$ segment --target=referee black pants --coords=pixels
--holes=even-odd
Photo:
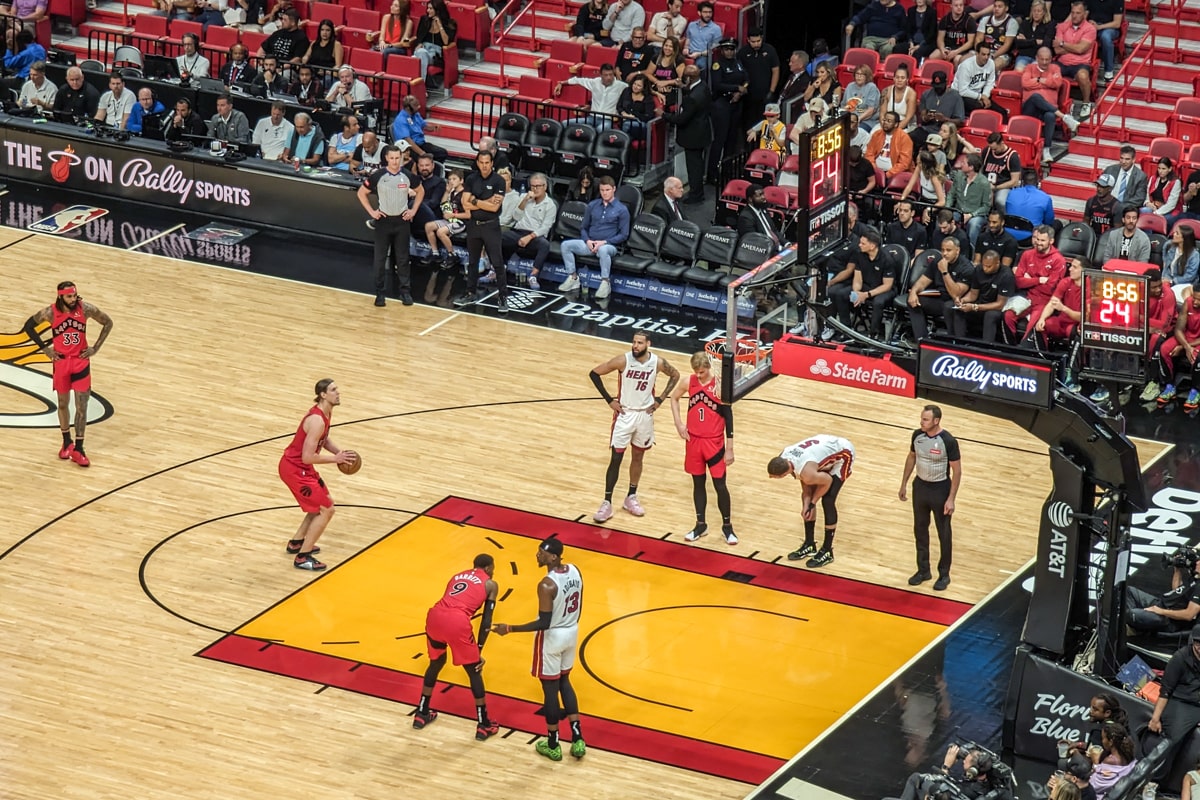
[[[940,555],[937,567],[938,575],[944,577],[949,575],[952,557],[952,539],[951,516],[944,514],[944,506],[949,497],[951,485],[950,479],[936,482],[928,482],[916,477],[912,486],[912,498],[914,518],[914,535],[916,546],[918,572],[930,574],[930,542],[929,537],[930,515],[932,514],[939,539]]]
[[[410,258],[409,254],[411,226],[409,222],[400,216],[386,216],[376,221],[374,246],[375,290],[377,295],[385,294],[389,258],[397,274],[397,292],[410,292]]]
[[[468,257],[467,264],[467,291],[476,291],[478,284],[478,264],[482,253],[486,252],[496,275],[498,293],[501,299],[506,299],[507,293],[505,262],[502,251],[502,235],[499,220],[477,221],[468,220],[466,228]]]

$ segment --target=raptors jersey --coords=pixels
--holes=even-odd
[[[560,570],[550,570],[547,576],[557,584],[557,592],[554,598],[550,628],[565,628],[577,626],[580,618],[582,601],[582,578],[577,568],[571,564],[564,564]]]
[[[701,438],[724,438],[724,419],[720,412],[720,403],[717,392],[716,380],[714,376],[708,384],[701,384],[695,374],[689,377],[689,399],[686,428],[690,436]]]
[[[780,455],[793,465],[798,474],[806,463],[816,463],[819,471],[827,472],[844,480],[850,477],[854,455],[853,445],[846,439],[832,435],[818,434],[785,449]]]
[[[292,441],[285,450],[281,460],[300,470],[316,468],[312,465],[305,465],[302,458],[305,438],[304,424],[308,417],[315,414],[320,416],[324,424],[324,429],[315,451],[320,452],[327,438],[330,426],[330,420],[316,404],[302,419]]]
[[[658,358],[654,353],[649,354],[645,362],[639,362],[631,352],[625,353],[626,363],[620,374],[618,399],[623,409],[634,411],[648,410],[655,404],[655,384],[657,376]]]
[[[475,614],[483,605],[487,598],[487,589],[486,584],[489,578],[486,572],[482,569],[474,569],[455,575],[447,584],[443,597],[435,604],[435,608],[461,611],[469,617]]]
[[[78,299],[73,310],[60,311],[58,302],[51,306],[52,316],[51,328],[53,349],[62,356],[77,357],[87,348],[86,333],[86,319],[82,301]]]

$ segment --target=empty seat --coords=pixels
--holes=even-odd
[[[556,159],[555,149],[561,136],[562,126],[558,121],[548,118],[541,118],[534,121],[531,125],[526,140],[525,157],[523,163],[523,169],[530,171],[536,171],[552,174]]]
[[[748,155],[744,168],[744,175],[748,181],[763,184],[774,184],[776,175],[780,166],[779,156],[775,151],[767,149],[756,149]]]
[[[736,220],[741,208],[746,202],[746,191],[751,183],[745,179],[733,179],[726,184],[716,204],[715,215],[715,224],[736,227]]]
[[[685,271],[683,279],[693,285],[709,288],[716,288],[727,274],[717,270],[730,268],[733,264],[738,242],[737,232],[727,227],[714,226],[704,232],[696,258],[696,265]]]
[[[616,195],[616,199],[623,203],[627,208],[632,219],[642,213],[644,199],[641,190],[636,186],[626,184],[617,186]]]
[[[652,262],[646,270],[649,275],[663,281],[676,282],[680,281],[689,268],[694,266],[701,239],[701,231],[696,223],[686,220],[674,220],[667,228],[659,253],[659,259]]]
[[[593,167],[597,176],[604,175],[610,175],[620,185],[630,159],[631,141],[629,135],[620,129],[612,128],[601,132],[595,142],[593,153]]]
[[[593,158],[592,153],[597,134],[593,125],[577,122],[571,122],[562,128],[555,150],[557,155],[555,174],[561,177],[573,178],[578,176],[583,168],[591,166]]]
[[[515,169],[519,168],[524,152],[525,141],[531,126],[530,121],[525,115],[513,112],[509,112],[502,115],[498,121],[494,134],[498,150],[506,154],[510,164]]]
[[[667,222],[656,214],[647,213],[636,216],[631,223],[630,236],[626,244],[626,253],[618,254],[613,260],[613,269],[623,273],[643,275],[651,264],[657,260],[660,248],[666,232]]]
[[[1082,222],[1075,222],[1067,225],[1060,231],[1056,239],[1055,246],[1068,261],[1075,256],[1080,256],[1091,259],[1096,245],[1096,234],[1090,225]]]

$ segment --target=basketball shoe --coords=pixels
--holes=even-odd
[[[831,549],[822,548],[817,552],[815,556],[806,562],[806,566],[811,568],[822,567],[831,563],[835,560]]]
[[[294,568],[312,571],[320,571],[326,569],[326,564],[317,560],[309,553],[304,555],[298,555],[294,561]]]
[[[605,522],[612,518],[613,514],[613,507],[611,502],[605,499],[593,516],[594,521],[601,523]]]
[[[74,442],[69,442],[62,445],[58,454],[59,459],[69,460],[74,449]]]
[[[736,545],[740,542],[731,525],[727,525],[722,528],[725,540],[728,545]]]
[[[625,498],[623,505],[624,510],[638,517],[644,516],[645,512],[636,495],[630,495]]]
[[[74,446],[69,454],[69,458],[81,467],[86,467],[90,466],[90,461],[84,452],[80,449]]]
[[[500,726],[493,721],[489,721],[483,724],[477,725],[475,738],[479,741],[484,741],[498,733]]]
[[[416,729],[422,729],[426,726],[434,721],[438,716],[438,712],[431,709],[425,713],[417,711],[413,713],[413,727]]]
[[[553,761],[558,762],[562,760],[562,751],[561,744],[551,748],[548,743],[548,739],[542,738],[537,741],[535,745],[535,749],[537,753],[544,756]]]
[[[707,525],[703,523],[697,523],[693,529],[684,535],[684,540],[688,542],[695,542],[700,538],[707,534]]]
[[[298,555],[303,544],[303,539],[297,540],[290,540],[286,546],[286,550],[289,554]],[[322,551],[319,546],[314,546],[310,552],[314,555]]]
[[[809,542],[802,545],[802,547],[787,554],[787,558],[794,561],[803,559],[816,553],[816,548],[815,543]]]
[[[583,758],[586,753],[586,744],[582,738],[573,740],[570,750],[572,756],[577,759]]]
[[[568,292],[578,289],[580,285],[580,281],[577,273],[570,273],[559,286],[559,291]]]

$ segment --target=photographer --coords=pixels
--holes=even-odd
[[[1127,624],[1131,631],[1137,633],[1160,633],[1187,630],[1200,612],[1200,583],[1196,578],[1195,572],[1200,553],[1190,548],[1180,548],[1173,553],[1163,556],[1163,566],[1172,569],[1171,589],[1162,595],[1156,596],[1135,587],[1126,586]]]
[[[961,746],[953,744],[948,748],[939,774],[913,773],[908,779],[899,800],[924,800],[928,797],[938,797],[944,793],[947,798],[986,798],[990,800],[1014,800],[1010,781],[1006,781],[1000,773],[1008,771],[994,754],[977,745],[968,743]]]

